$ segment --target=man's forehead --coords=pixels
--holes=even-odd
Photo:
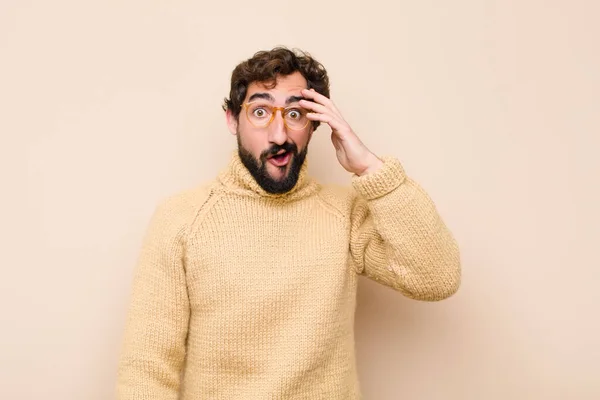
[[[275,103],[289,103],[298,101],[303,98],[301,91],[304,87],[295,87],[297,88],[288,87],[284,89],[280,88],[274,88],[270,89],[262,87],[262,91],[260,87],[255,90],[249,90],[246,97],[246,101],[263,100]]]
[[[293,94],[298,95],[300,94],[301,90],[307,88],[307,81],[300,73],[296,72],[286,76],[277,76],[274,81],[258,82],[260,81],[253,82],[248,86],[247,97],[259,92],[271,94],[274,98],[281,97]]]
[[[269,102],[274,103],[281,103],[286,105],[297,102],[305,98],[299,92],[291,91],[287,93],[281,93],[278,95],[275,93],[270,93],[258,91],[253,93],[249,93],[247,100],[248,102],[252,102],[260,100]]]
[[[306,87],[300,86],[295,87],[277,88],[258,87],[252,88],[249,87],[247,93],[249,95],[256,93],[266,93],[270,94],[275,97],[288,95],[293,94],[298,94]]]
[[[291,85],[277,85],[275,86],[266,84],[261,82],[262,83],[253,83],[249,85],[247,93],[250,95],[254,93],[259,92],[269,93],[273,95],[281,94],[285,94],[293,92],[299,92],[307,87],[306,84],[302,85],[301,84]]]

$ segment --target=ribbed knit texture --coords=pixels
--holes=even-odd
[[[234,153],[230,163],[213,182],[172,196],[159,205],[149,225],[135,273],[117,385],[118,400],[283,399],[311,399],[344,400],[361,399],[354,354],[354,318],[358,275],[362,274],[411,298],[430,301],[445,299],[458,289],[461,275],[458,246],[425,191],[407,175],[397,158],[385,157],[381,170],[362,177],[352,176],[352,186],[320,185],[307,175],[307,163],[303,166],[298,183],[291,192],[281,195],[268,194],[261,189]]]

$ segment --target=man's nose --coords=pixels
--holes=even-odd
[[[287,140],[287,130],[283,118],[282,114],[280,110],[276,110],[275,113],[274,118],[272,122],[269,127],[269,138],[268,138],[271,143],[275,143],[279,145],[283,145]]]

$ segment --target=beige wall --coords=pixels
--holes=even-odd
[[[305,48],[324,63],[331,74],[333,98],[357,132],[376,153],[401,157],[409,173],[427,188],[462,245],[464,282],[457,296],[437,304],[416,303],[368,281],[361,281],[357,322],[359,366],[366,399],[454,400],[505,399],[600,399],[599,243],[600,171],[600,52],[599,3],[594,1],[432,1],[416,2],[368,1],[270,2],[230,1],[2,1],[0,5],[0,125],[2,156],[1,290],[0,399],[112,400],[117,360],[133,266],[148,218],[159,198],[213,177],[236,144],[226,129],[220,107],[233,66],[258,50],[280,44]],[[348,177],[337,162],[325,127],[311,145],[312,173],[324,181],[348,182]]]

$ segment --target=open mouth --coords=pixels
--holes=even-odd
[[[286,165],[287,165],[291,158],[292,153],[288,151],[282,150],[280,152],[274,155],[268,157],[268,161],[272,164],[278,167],[282,167]]]

